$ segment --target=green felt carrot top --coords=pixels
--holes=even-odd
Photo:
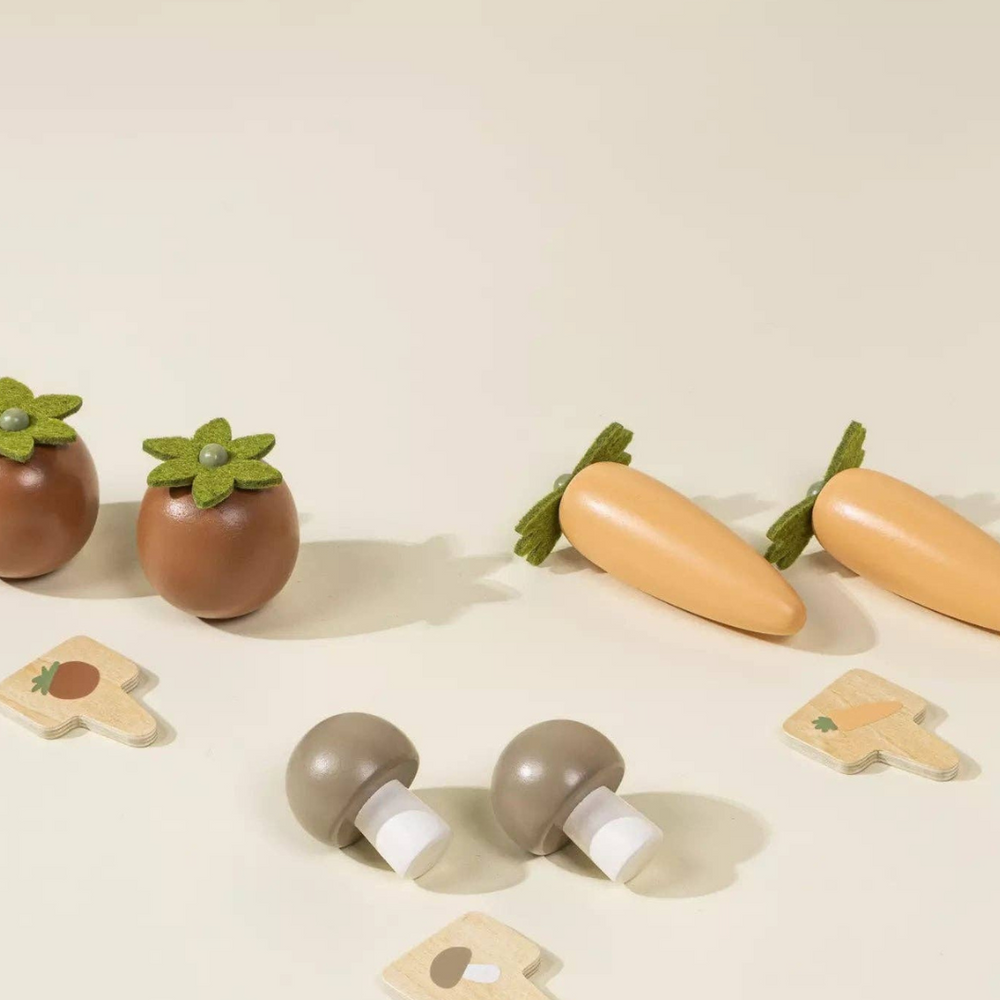
[[[66,445],[76,441],[76,432],[62,419],[78,411],[82,405],[82,398],[74,395],[44,395],[36,397],[26,385],[7,376],[0,379],[0,455],[24,464],[32,457],[36,445]]]
[[[144,452],[164,461],[151,471],[147,479],[148,485],[156,487],[192,487],[192,496],[197,508],[204,509],[214,507],[230,496],[234,489],[259,490],[275,486],[282,482],[282,475],[277,469],[262,460],[274,447],[275,437],[271,434],[257,434],[234,439],[228,421],[217,417],[200,427],[191,438],[177,437],[150,438],[143,442]]]
[[[586,467],[599,462],[612,462],[629,466],[632,456],[625,451],[634,434],[619,423],[612,423],[601,432],[570,474],[561,475],[556,480],[552,490],[534,505],[521,519],[514,530],[521,536],[514,548],[515,554],[522,556],[532,565],[539,566],[552,551],[562,534],[559,519],[559,508],[562,496],[572,479]]]
[[[834,454],[823,479],[812,486],[807,496],[781,515],[766,533],[772,543],[765,554],[765,558],[782,569],[787,569],[797,560],[813,536],[812,513],[817,497],[823,488],[835,475],[847,469],[861,467],[865,456],[864,445],[866,430],[859,422],[852,421],[847,428]]]

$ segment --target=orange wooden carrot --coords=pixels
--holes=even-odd
[[[719,521],[679,493],[649,476],[628,467],[631,458],[625,450],[633,434],[619,424],[609,425],[570,475],[560,476],[551,492],[530,510],[516,527],[521,537],[514,550],[536,566],[543,562],[563,533],[582,554],[615,577],[670,604],[723,624],[760,634],[790,635],[802,628],[806,617],[805,607],[793,589],[755,550]]]
[[[839,562],[885,589],[946,615],[994,630],[1000,630],[1000,542],[929,495],[884,473],[863,469],[865,429],[855,421],[848,428],[823,481],[813,485],[806,498],[779,518],[767,533],[772,543],[765,557],[783,569],[795,562],[814,533],[821,545]]]

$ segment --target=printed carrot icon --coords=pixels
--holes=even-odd
[[[515,526],[520,537],[514,551],[533,565],[541,565],[563,533],[584,556],[617,578],[665,602],[726,625],[761,634],[790,635],[802,629],[807,613],[798,595],[772,566],[732,531],[687,498],[662,483],[629,467],[631,457],[626,451],[633,433],[615,422],[601,433],[570,475],[559,476],[551,490]]]
[[[1000,542],[931,496],[884,473],[860,468],[864,457],[865,427],[854,421],[848,427],[824,477],[810,488],[808,496],[783,514],[767,532],[772,543],[765,557],[783,570],[792,565],[814,535],[830,555],[855,572],[887,590],[945,615],[993,630],[1000,630]]]
[[[813,720],[813,726],[822,732],[839,731],[848,732],[869,724],[878,722],[898,712],[903,707],[900,701],[890,701],[860,705],[830,712],[826,715]]]

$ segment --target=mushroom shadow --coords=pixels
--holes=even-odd
[[[977,493],[962,497],[947,495],[939,495],[934,498],[978,526],[984,527],[993,523],[1000,519],[1000,497],[987,493]]]
[[[846,592],[837,578],[849,578],[857,575],[836,562],[825,550],[802,558],[786,572],[787,580],[799,594],[807,608],[808,616],[804,628],[794,636],[773,640],[776,644],[790,649],[836,656],[856,655],[874,648],[878,640],[878,633],[874,623],[862,609]]]
[[[157,736],[150,748],[154,748],[168,745],[176,740],[176,730],[157,712],[151,708],[145,701],[146,696],[159,685],[159,677],[146,668],[141,667],[139,683],[128,693],[156,720],[157,730]]]
[[[526,856],[505,835],[493,815],[488,789],[471,787],[443,787],[418,790],[417,796],[440,815],[452,829],[453,838],[443,858],[428,872],[418,880],[418,885],[431,892],[460,895],[491,893],[512,887],[523,881],[526,875]]]
[[[510,561],[510,556],[462,556],[453,537],[436,536],[418,544],[376,540],[323,541],[303,544],[292,577],[284,590],[260,610],[241,618],[208,622],[216,628],[246,637],[266,639],[302,639],[337,638],[378,632],[422,621],[436,626],[451,621],[470,605],[510,600],[518,595],[515,590],[486,578]]]
[[[138,557],[136,538],[136,523],[140,504],[136,501],[101,504],[93,533],[79,554],[63,567],[43,576],[32,579],[6,582],[21,589],[46,596],[87,599],[116,599],[154,596],[155,592],[143,573]]]
[[[638,793],[622,797],[660,827],[664,834],[663,842],[650,864],[627,884],[629,889],[639,895],[657,898],[689,898],[709,895],[727,888],[737,880],[739,865],[757,855],[767,843],[768,831],[762,820],[749,810],[728,800],[687,793]],[[606,876],[572,843],[549,857],[558,866],[598,879],[606,880]]]
[[[416,885],[427,891],[443,894],[462,895],[492,893],[515,886],[525,879],[526,855],[507,839],[494,819],[487,789],[470,787],[443,787],[415,790],[415,794],[436,812],[451,828],[453,837],[444,855],[438,863],[416,881]],[[363,838],[342,849],[354,860],[373,868],[391,872],[390,867],[369,842]]]

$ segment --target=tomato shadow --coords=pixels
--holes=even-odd
[[[632,793],[622,797],[655,823],[664,833],[663,842],[650,864],[626,885],[630,890],[639,895],[656,898],[691,898],[710,895],[728,888],[737,881],[739,866],[760,853],[767,844],[769,833],[763,820],[747,808],[725,799],[688,793]],[[548,857],[555,865],[582,875],[606,881],[606,876],[572,843]]]
[[[462,556],[453,537],[437,535],[420,544],[375,540],[352,540],[303,543],[292,578],[281,593],[263,609],[241,618],[209,622],[216,628],[242,636],[265,639],[301,639],[336,638],[379,632],[419,622],[435,625],[447,624],[472,605],[506,601],[518,596],[515,590],[487,578],[509,562],[510,555]]]
[[[63,567],[47,575],[27,580],[10,580],[6,582],[23,590],[45,596],[84,599],[112,599],[151,597],[156,593],[146,579],[139,562],[136,539],[136,523],[140,504],[136,501],[101,504],[93,533],[79,554]]]

